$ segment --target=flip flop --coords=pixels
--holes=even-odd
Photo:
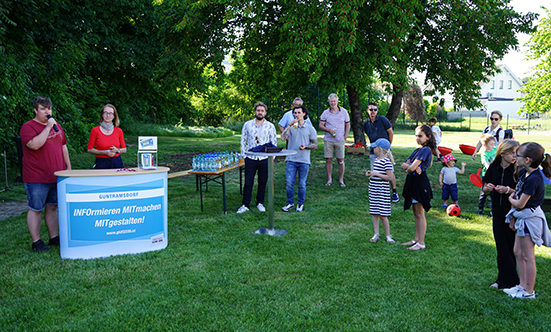
[[[418,242],[414,240],[411,240],[411,241],[404,243],[401,244],[404,246],[409,246],[414,245]]]
[[[419,243],[415,243],[413,246],[406,248],[409,250],[417,251],[418,250],[422,250],[426,248],[426,246]]]
[[[346,185],[345,184],[341,182],[340,185],[342,187],[346,187]]]
[[[331,186],[332,184],[332,182],[328,182],[324,185],[327,186]]]

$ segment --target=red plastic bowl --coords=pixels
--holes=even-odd
[[[452,149],[447,147],[441,146],[439,146],[438,149],[442,155],[446,155],[451,153],[454,150]]]
[[[467,155],[473,155],[475,151],[476,148],[475,147],[470,145],[460,144],[459,147],[462,152],[463,153]]]

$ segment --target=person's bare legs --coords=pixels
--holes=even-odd
[[[379,229],[379,222],[380,216],[378,215],[372,215],[373,226],[374,230],[374,234],[380,234]]]
[[[425,245],[425,237],[427,225],[425,216],[425,212],[423,207],[421,203],[414,203],[412,206],[413,211],[415,216],[416,232],[415,239],[419,244]]]
[[[517,236],[516,235],[514,246],[514,253],[517,265],[517,268],[519,276],[520,284],[521,286],[526,285],[526,266],[525,261],[522,257],[521,237]]]
[[[339,177],[339,182],[340,184],[344,184],[344,179],[343,181],[344,173],[345,169],[344,158],[337,158],[338,167]]]
[[[390,233],[389,222],[388,217],[384,216],[381,216],[381,219],[383,226],[384,231],[386,236],[392,235]]]
[[[46,204],[45,209],[45,214],[44,219],[45,217],[45,223],[48,229],[50,239],[55,237],[59,235],[59,226],[58,219],[57,204]]]
[[[41,221],[42,211],[34,211],[30,209],[29,209],[27,213],[27,221],[28,227],[33,243],[39,240],[40,238]]]
[[[380,239],[379,226],[380,215],[372,215],[373,226],[374,230],[374,234],[372,238],[369,241],[373,243],[378,241]]]
[[[526,236],[522,237],[517,236],[515,240],[514,251],[517,263],[517,269],[519,274],[520,284],[526,291],[531,294],[534,290],[534,288],[537,271],[535,260],[534,244],[530,236]]]
[[[407,249],[414,250],[419,250],[425,248],[425,238],[427,223],[426,224],[425,212],[423,207],[421,203],[413,203],[412,208],[414,213],[415,223],[415,236],[414,240],[416,243],[412,246]]]
[[[333,158],[326,158],[326,167],[327,175],[328,179],[327,184],[331,184],[332,182],[332,166]]]

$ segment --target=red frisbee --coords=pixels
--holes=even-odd
[[[462,152],[467,155],[473,155],[476,148],[474,146],[462,144],[459,144],[459,147]]]
[[[470,180],[474,185],[478,187],[482,187],[483,183],[480,177],[481,168],[479,168],[477,172],[477,174],[470,174],[469,178]]]
[[[451,153],[454,150],[452,149],[447,147],[441,146],[439,146],[438,149],[442,155],[446,155]]]

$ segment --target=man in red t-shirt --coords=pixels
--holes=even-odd
[[[29,203],[29,209],[27,215],[27,223],[33,241],[32,249],[38,252],[49,250],[40,237],[42,211],[44,210],[44,219],[50,236],[49,245],[59,245],[59,239],[57,205],[57,180],[54,172],[72,168],[67,147],[67,141],[63,129],[51,116],[52,110],[52,103],[49,98],[37,97],[33,102],[35,118],[23,124],[20,133],[23,149],[23,179]]]

